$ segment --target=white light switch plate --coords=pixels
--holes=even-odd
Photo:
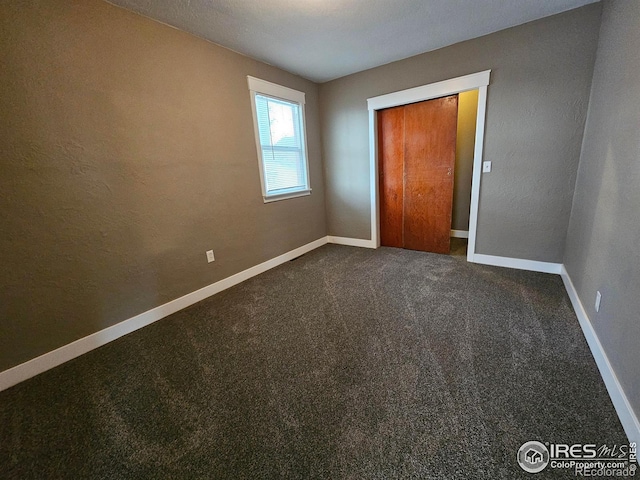
[[[206,252],[208,264],[216,260],[215,259],[214,254],[212,250],[210,250]]]
[[[483,164],[483,173],[486,173],[491,172],[492,164],[492,162],[490,161],[484,161]]]
[[[602,298],[600,291],[597,291],[595,304],[595,308],[596,312],[599,312],[601,300],[601,296]]]

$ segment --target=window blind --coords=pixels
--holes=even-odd
[[[308,190],[304,141],[302,123],[302,113],[300,104],[256,93],[255,100],[257,122],[262,159],[266,195],[268,196]]]

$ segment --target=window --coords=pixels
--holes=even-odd
[[[248,76],[248,82],[251,95],[254,125],[261,178],[263,199],[266,203],[310,194],[304,115],[305,93],[294,90]]]

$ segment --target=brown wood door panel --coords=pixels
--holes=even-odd
[[[405,108],[404,178],[403,226],[404,248],[441,253],[449,253],[452,208],[457,118],[457,95],[406,105]]]
[[[447,178],[449,169],[442,168],[425,170],[420,173],[429,179],[419,178],[407,178],[407,191],[405,203],[404,242],[404,248],[431,252],[448,254],[450,249],[451,210],[452,202],[443,196],[442,192],[453,188],[453,184]]]
[[[381,246],[403,247],[403,201],[404,181],[403,177],[404,161],[404,106],[377,111],[378,129],[379,186],[380,229]]]
[[[381,245],[449,254],[455,158],[458,96],[446,97],[378,111],[378,142],[380,221]]]

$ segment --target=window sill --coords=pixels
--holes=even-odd
[[[276,195],[272,195],[263,197],[264,203],[268,203],[299,197],[306,196],[310,195],[312,190],[308,188],[308,190],[297,191],[295,192],[287,193]]]

